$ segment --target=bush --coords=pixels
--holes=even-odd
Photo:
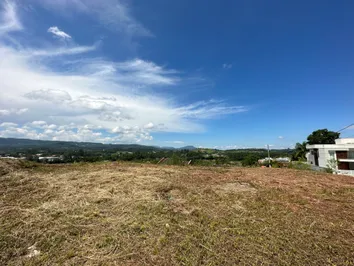
[[[242,161],[242,165],[245,166],[253,166],[257,163],[258,159],[258,157],[256,155],[252,154],[248,154]]]
[[[272,168],[280,168],[280,164],[276,161],[272,161],[271,164]]]
[[[329,167],[326,167],[324,171],[327,173],[331,173],[332,174],[333,173],[333,169]]]
[[[170,159],[169,157],[166,163],[170,165],[183,165],[184,161],[183,160],[178,154],[174,153]]]
[[[308,164],[303,162],[302,162],[293,161],[289,163],[288,167],[290,168],[302,170],[311,170],[311,165]]]

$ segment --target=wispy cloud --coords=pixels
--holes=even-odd
[[[284,139],[284,137],[282,136],[278,136],[278,139]]]
[[[61,31],[57,26],[53,26],[48,29],[49,34],[50,33],[51,33],[57,37],[64,39],[71,39],[72,37],[68,34],[63,31]]]
[[[28,111],[28,108],[24,108],[18,109],[10,108],[12,109],[0,109],[0,116],[18,115],[20,115]]]
[[[93,51],[97,49],[98,44],[94,44],[96,45],[88,46],[83,46],[65,47],[46,49],[36,49],[32,50],[30,49],[21,51],[23,55],[34,56],[42,56],[49,57],[54,56],[71,55],[80,54],[89,52]]]
[[[8,122],[3,122],[5,123],[1,123],[0,126],[1,127],[5,128],[12,127],[17,127],[18,125],[19,124]]]
[[[191,118],[208,119],[217,117],[223,115],[245,112],[248,110],[245,106],[229,106],[225,104],[221,101],[209,100],[211,101],[202,101],[178,108],[174,110],[182,116],[187,118]]]
[[[225,69],[228,70],[226,69],[231,69],[233,65],[231,64],[224,63],[222,66],[224,70]]]
[[[15,4],[9,1],[5,0],[0,14],[1,18],[0,31],[0,35],[13,31],[21,30],[22,26],[17,16],[16,12],[16,8]]]

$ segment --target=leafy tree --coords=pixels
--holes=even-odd
[[[298,161],[305,160],[306,158],[306,152],[307,154],[306,146],[307,142],[302,142],[304,143],[296,143],[295,149],[293,155],[292,154],[292,159]]]
[[[335,139],[338,139],[340,135],[340,133],[327,130],[328,129],[320,129],[313,132],[307,137],[308,143],[309,144],[335,144]]]
[[[254,154],[251,153],[247,155],[242,161],[242,165],[245,166],[252,166],[256,164],[259,158]]]

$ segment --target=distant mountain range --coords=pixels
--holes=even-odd
[[[9,138],[0,138],[0,152],[7,152],[15,150],[18,151],[32,149],[48,149],[58,151],[62,151],[75,149],[94,150],[114,150],[135,152],[136,151],[143,151],[166,150],[194,150],[198,148],[192,146],[187,146],[179,148],[169,147],[164,147],[150,146],[135,144],[108,144],[85,142],[60,141],[38,140],[25,139]]]

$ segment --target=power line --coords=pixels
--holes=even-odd
[[[337,131],[337,133],[338,133],[352,126],[354,126],[354,123],[351,124]]]

